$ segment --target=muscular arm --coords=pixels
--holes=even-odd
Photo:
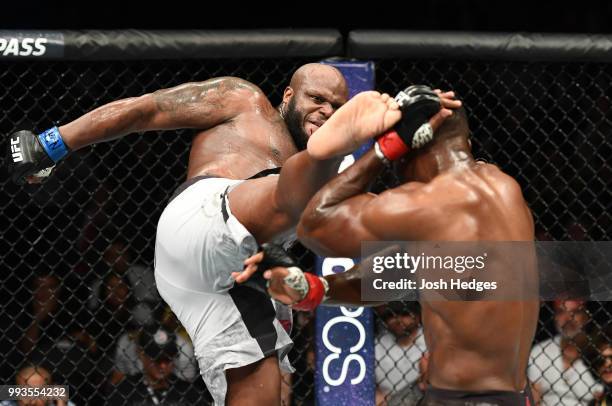
[[[284,166],[277,183],[268,182],[253,186],[254,182],[247,181],[235,188],[230,195],[231,207],[236,216],[256,238],[259,243],[265,242],[276,234],[296,224],[301,214],[311,197],[336,173],[341,159],[335,158],[324,160],[314,160],[306,150],[290,158]],[[396,103],[387,94],[386,98],[375,92],[363,92],[338,110],[316,133],[319,141],[339,137],[345,145],[341,147],[337,145],[332,148],[338,156],[355,147],[355,140],[364,140],[382,133],[396,123],[402,116]],[[250,216],[242,215],[249,210],[260,217],[259,223]],[[255,199],[257,193],[261,194]]]
[[[376,265],[380,266],[379,256],[391,257],[402,252],[401,245],[393,244],[365,257],[362,262],[357,264],[347,271],[339,274],[325,275],[325,279],[329,288],[324,305],[331,306],[375,306],[380,305],[381,301],[364,301],[361,296],[362,283],[371,284],[381,276],[373,271]],[[290,270],[282,266],[276,266],[264,274],[265,279],[269,279],[268,291],[272,297],[286,304],[292,304],[304,299],[303,294],[304,287],[300,288],[302,292],[294,289],[301,283],[309,283],[304,276],[300,283],[300,278],[295,279],[289,284],[286,278],[290,275]],[[264,251],[253,256],[245,261],[246,269],[242,272],[234,272],[233,275],[238,282],[244,282],[257,271],[264,256]],[[398,290],[393,291],[393,296],[385,295],[385,300],[415,300],[413,291]],[[267,254],[272,256],[266,260],[274,263],[278,258],[278,253],[266,246]],[[415,276],[407,272],[405,277],[410,278]],[[323,288],[322,283],[317,291],[322,292]]]
[[[303,213],[298,228],[298,235],[302,243],[321,255],[356,257],[360,256],[360,246],[362,240],[374,240],[378,238],[361,222],[365,207],[377,197],[366,192],[371,183],[384,167],[380,160],[371,149],[352,166],[330,181],[313,197]],[[325,276],[330,288],[326,305],[344,305],[373,306],[380,305],[380,302],[363,302],[361,298],[361,286],[362,280],[372,275],[370,259],[367,258],[346,272]]]
[[[112,140],[134,132],[187,128],[208,129],[235,117],[247,108],[250,103],[262,93],[255,85],[241,79],[232,77],[223,77],[195,83],[188,83],[136,97],[115,101],[100,107],[59,128],[65,142],[72,151],[95,143]]]
[[[419,221],[419,207],[430,206],[433,202],[421,202],[420,184],[388,190],[378,196],[366,192],[370,184],[384,166],[372,149],[340,175],[329,182],[314,196],[303,213],[298,226],[298,235],[302,243],[320,255],[354,257],[361,257],[361,242],[397,238],[396,229],[409,230],[414,227],[414,221]],[[364,259],[353,268],[343,273],[325,276],[330,288],[326,305],[342,305],[375,306],[381,302],[363,302],[361,298],[361,284],[364,279],[375,277],[372,271],[372,256]],[[389,255],[399,252],[397,247],[388,247]],[[405,292],[398,290],[399,296],[394,300],[401,300]],[[385,251],[376,255],[385,255]]]
[[[376,302],[370,303],[362,301],[361,296],[361,281],[367,277],[365,270],[368,268],[365,263],[359,263],[352,268],[342,273],[324,276],[329,285],[329,290],[327,294],[328,298],[324,303],[325,305],[350,306],[373,306],[380,305],[380,302]]]
[[[447,201],[455,199],[455,196],[435,194],[424,183],[410,182],[376,195],[364,192],[383,166],[373,151],[370,151],[340,175],[325,185],[312,199],[305,210],[298,225],[298,237],[303,244],[320,255],[326,256],[357,257],[361,256],[361,241],[392,240],[420,240],[427,230],[437,227],[440,212],[448,209]]]
[[[363,225],[360,218],[363,213],[363,208],[377,196],[366,192],[371,183],[384,167],[380,159],[376,157],[375,152],[371,150],[349,168],[325,185],[312,199],[304,211],[298,225],[298,236],[304,245],[321,255],[355,257],[359,256],[360,246],[361,241],[378,239]],[[341,235],[347,238],[337,238]]]

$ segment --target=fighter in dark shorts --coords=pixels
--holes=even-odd
[[[493,165],[475,161],[471,152],[466,112],[461,108],[448,118],[435,133],[433,140],[421,148],[414,149],[394,162],[397,173],[406,183],[377,195],[366,193],[370,184],[392,156],[380,142],[352,166],[325,185],[310,202],[299,223],[298,236],[305,245],[321,255],[352,257],[361,256],[361,241],[392,240],[417,241],[532,241],[534,237],[533,218],[516,181]],[[532,300],[476,301],[421,300],[423,326],[430,355],[428,373],[429,387],[421,404],[446,406],[489,405],[534,405],[527,386],[526,367],[538,319],[539,303],[536,297]],[[322,302],[327,305],[364,305],[361,295],[361,281],[372,271],[363,263],[344,273],[320,277],[304,273],[296,267],[274,267],[263,274],[269,280],[269,293],[275,298],[289,304],[307,301],[311,309]],[[238,281],[244,281],[257,270],[257,264],[265,256],[260,252],[245,262],[248,266],[242,274],[234,274]],[[329,144],[318,144],[319,138],[312,137],[307,148],[320,157],[328,156]],[[275,260],[274,248],[266,258],[266,264],[287,263]],[[509,263],[505,273],[519,272]],[[405,151],[410,140],[402,137]]]
[[[306,139],[321,127],[328,137],[343,135],[349,150],[357,143],[392,126],[401,118],[400,107],[387,96],[372,91],[358,96],[344,115],[350,119],[323,126],[327,119],[346,101],[347,91],[344,79],[336,69],[326,65],[310,64],[298,69],[277,111],[255,85],[237,78],[219,78],[200,83],[192,83],[105,105],[61,127],[50,129],[39,135],[22,131],[12,135],[11,145],[22,153],[20,161],[14,158],[13,173],[15,179],[32,178],[64,157],[71,150],[139,131],[182,128],[200,129],[191,149],[187,182],[168,204],[159,221],[156,242],[156,260],[155,275],[158,289],[191,336],[202,375],[217,404],[278,404],[280,384],[279,362],[288,370],[286,357],[291,341],[278,319],[279,306],[273,304],[265,294],[249,287],[234,285],[229,272],[241,269],[244,258],[255,253],[259,244],[268,241],[286,241],[311,196],[336,172],[342,157],[337,154],[328,159],[315,160],[306,152],[294,154],[306,145]],[[284,165],[280,175],[258,177],[257,173]],[[452,107],[457,103],[441,95],[441,103]]]

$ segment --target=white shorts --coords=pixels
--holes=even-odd
[[[191,179],[179,189],[162,214],[158,223],[155,253],[155,279],[159,293],[179,319],[192,339],[201,374],[217,405],[224,405],[227,388],[225,370],[249,365],[273,354],[277,354],[281,368],[288,372],[292,372],[287,355],[293,343],[279,320],[286,324],[291,318],[290,308],[271,300],[259,282],[254,281],[247,285],[235,285],[230,272],[243,270],[243,260],[257,252],[258,246],[254,238],[232,214],[227,201],[227,192],[242,181],[219,178],[201,178]]]

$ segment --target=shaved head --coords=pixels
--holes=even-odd
[[[458,136],[469,137],[470,132],[467,115],[463,106],[459,108],[454,110],[452,115],[445,120],[440,127],[436,130],[435,138],[446,138],[454,136]]]
[[[302,66],[295,71],[291,78],[290,84],[285,90],[280,110],[283,116],[294,141],[298,149],[303,150],[306,146],[308,138],[342,105],[348,100],[348,87],[342,73],[334,66],[318,63],[310,63]]]
[[[336,77],[338,88],[345,92],[345,97],[348,97],[348,90],[345,79],[340,71],[333,66],[319,63],[310,63],[303,65],[296,70],[292,76],[289,86],[294,88],[294,89],[302,86],[306,80],[315,81],[323,79],[327,81]]]

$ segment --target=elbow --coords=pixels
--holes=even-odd
[[[318,211],[316,208],[312,209],[309,208],[303,212],[300,218],[298,223],[296,232],[299,239],[317,239],[316,237],[322,233],[323,223],[321,214],[317,215]]]
[[[307,227],[300,221],[297,226],[296,229],[296,235],[299,240],[304,244],[305,244],[313,239],[313,235],[311,229]]]
[[[303,215],[296,227],[296,233],[297,237],[302,244],[308,248],[314,251],[312,245],[317,241],[315,229],[310,221],[306,218]]]
[[[313,238],[317,235],[328,234],[328,229],[338,222],[338,216],[336,216],[336,209],[334,205],[330,203],[324,188],[316,194],[310,201],[306,207],[302,212],[299,219],[299,223],[297,228],[298,236],[301,234],[306,238]],[[334,221],[330,220],[335,217]]]
[[[343,256],[345,252],[344,246],[338,237],[340,235],[344,222],[340,219],[336,219],[328,222],[327,219],[331,219],[329,216],[315,210],[304,212],[296,229],[297,237],[303,245],[320,256],[329,257]]]
[[[317,254],[323,256],[327,256],[331,254],[331,251],[327,245],[327,241],[329,234],[322,225],[312,213],[310,210],[304,212],[297,226],[296,231],[297,237],[303,245]]]

